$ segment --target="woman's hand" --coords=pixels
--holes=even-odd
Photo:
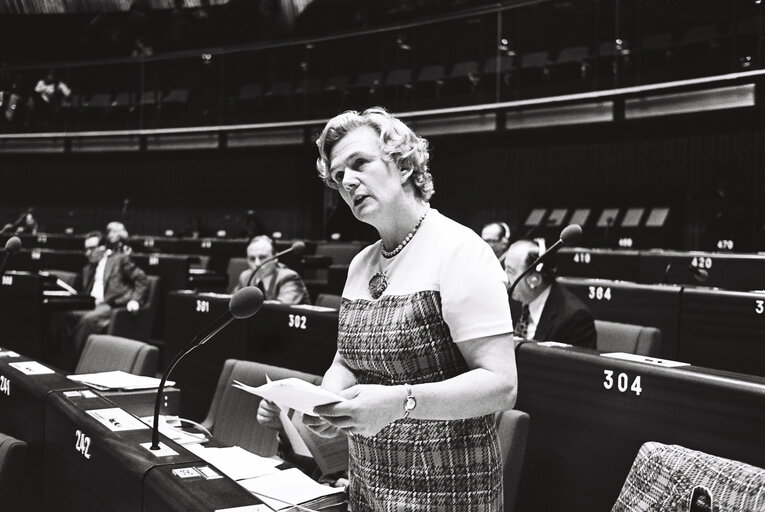
[[[312,432],[320,437],[329,438],[335,437],[339,434],[340,430],[325,420],[315,415],[310,415],[304,412],[302,419],[304,425]]]
[[[279,416],[280,408],[272,402],[263,399],[260,402],[257,413],[257,421],[264,427],[274,430],[280,430],[282,426]]]
[[[406,389],[402,386],[366,385],[357,384],[339,393],[347,401],[315,407],[314,412],[329,424],[345,432],[367,436],[372,436],[394,421],[403,417],[403,404],[406,397]]]

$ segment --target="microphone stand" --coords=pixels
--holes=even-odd
[[[581,235],[581,227],[576,224],[572,224],[563,229],[558,240],[542,254],[536,258],[534,262],[525,269],[514,281],[508,290],[508,296],[511,297],[514,290],[523,278],[533,270],[548,256],[557,252],[560,247],[575,242]]]
[[[155,401],[153,421],[152,443],[149,450],[159,450],[159,425],[158,427],[160,404],[160,398],[164,389],[166,382],[175,366],[187,355],[195,349],[205,343],[233,321],[235,318],[229,311],[225,311],[220,317],[216,319],[199,334],[181,351],[171,361],[161,379],[158,389]],[[213,330],[207,334],[202,334],[211,329]]]
[[[294,244],[286,249],[267,258],[256,267],[252,272],[250,276],[247,281],[247,286],[252,286],[252,282],[254,277],[259,270],[265,265],[275,260],[284,255],[297,250],[304,250],[304,245],[302,248]]]

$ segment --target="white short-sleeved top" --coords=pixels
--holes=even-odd
[[[444,216],[434,209],[430,209],[419,229],[402,251],[392,258],[384,258],[381,253],[381,240],[367,247],[352,260],[343,294],[344,299],[374,301],[369,290],[369,281],[378,272],[385,272],[389,283],[382,296],[402,296],[424,291],[436,291],[440,296],[444,320],[448,326],[454,342],[513,332],[513,328],[506,287],[507,277],[489,245],[470,229]]]

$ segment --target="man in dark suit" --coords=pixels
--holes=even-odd
[[[510,303],[515,327],[515,336],[541,341],[555,341],[595,349],[597,336],[592,316],[584,304],[564,287],[556,282],[554,264],[548,261],[531,271],[521,280],[513,291]],[[528,240],[519,240],[509,247],[505,260],[505,268],[509,281],[508,286],[527,268],[536,260],[540,253],[540,247],[536,242]]]
[[[276,254],[273,242],[268,236],[263,235],[254,237],[247,248],[247,261],[250,268],[241,273],[237,284],[231,293],[238,291],[245,286],[258,286],[263,292],[266,300],[273,300],[288,304],[310,304],[310,297],[308,291],[301,277],[294,271],[275,260],[262,263]]]
[[[95,308],[91,310],[65,312],[64,316],[65,330],[63,336],[68,339],[64,340],[65,350],[64,358],[59,363],[63,368],[69,370],[77,360],[88,337],[92,334],[105,332],[109,325],[113,308],[124,307],[132,313],[137,312],[145,299],[148,281],[145,273],[124,252],[114,252],[107,248],[108,242],[100,232],[91,232],[86,237],[84,247],[89,262],[83,269],[77,288],[83,293],[93,296],[95,301]]]

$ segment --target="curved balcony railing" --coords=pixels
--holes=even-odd
[[[684,8],[664,2],[644,2],[627,10],[612,0],[557,2],[525,2],[480,9],[416,23],[313,39],[140,58],[59,64],[54,71],[71,94],[56,93],[52,103],[42,103],[34,91],[36,83],[50,72],[51,65],[0,69],[0,131],[7,133],[125,130],[247,124],[323,118],[342,110],[379,104],[397,112],[403,112],[518,101],[543,97],[592,92],[762,69],[762,12],[758,2],[705,2],[702,8],[691,2]]]

